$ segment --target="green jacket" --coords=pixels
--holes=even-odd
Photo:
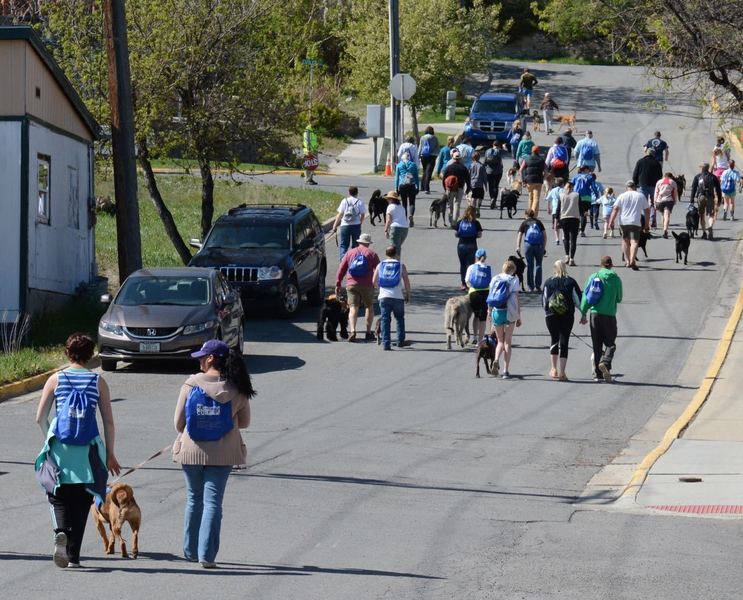
[[[602,268],[597,272],[592,274],[588,277],[584,286],[584,291],[580,306],[581,315],[585,316],[588,311],[603,315],[612,316],[616,315],[617,306],[622,300],[623,292],[621,279],[612,269]],[[594,306],[589,306],[586,300],[586,292],[591,282],[597,275],[604,284],[604,290],[600,301]]]
[[[527,158],[531,155],[533,146],[536,145],[534,141],[530,139],[522,139],[519,143],[516,154],[516,161]]]

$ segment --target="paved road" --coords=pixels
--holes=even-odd
[[[692,395],[712,354],[689,352],[719,337],[741,275],[729,258],[739,251],[740,224],[727,222],[717,227],[718,241],[692,243],[689,266],[675,264],[672,241],[651,240],[641,272],[618,271],[625,283],[616,366],[618,385],[593,384],[589,379],[589,349],[576,337],[568,366],[570,384],[546,379],[548,338],[536,298],[527,298],[512,364],[513,380],[475,379],[472,352],[445,351],[441,307],[458,285],[455,241],[450,231],[415,227],[403,249],[415,291],[406,322],[413,348],[383,354],[376,345],[316,342],[313,332],[316,313],[307,308],[293,324],[260,315],[248,321],[245,348],[259,394],[253,403],[253,426],[245,435],[252,466],[231,477],[226,496],[219,572],[206,572],[179,559],[184,491],[182,475],[168,459],[160,458],[129,477],[145,516],[137,562],[104,556],[91,526],[83,550],[86,572],[59,572],[49,561],[51,547],[46,502],[32,479],[30,464],[41,442],[33,424],[34,396],[0,404],[4,432],[0,440],[0,581],[4,598],[115,597],[207,597],[274,599],[387,598],[403,599],[738,598],[743,579],[738,564],[742,523],[657,516],[635,508],[620,510],[610,507],[611,489],[583,495],[589,481],[619,454],[657,412]],[[536,68],[543,90],[552,90],[561,106],[577,109],[580,129],[591,126],[602,148],[605,184],[625,181],[646,138],[659,128],[671,145],[671,165],[688,173],[708,154],[714,129],[678,96],[663,98],[670,110],[651,113],[641,70],[561,65]],[[172,413],[178,388],[190,369],[189,365],[165,369],[125,368],[107,376],[114,397],[120,462],[131,466],[172,440]],[[483,243],[495,264],[514,250],[516,224],[485,210]],[[619,258],[618,243],[592,235],[580,243],[573,274],[582,282],[604,252]],[[377,180],[360,179],[362,191],[381,186]],[[515,79],[517,65],[504,65],[504,77]],[[546,264],[563,255],[552,246]],[[370,230],[381,249],[381,229]],[[678,209],[674,221],[678,227],[684,212]]]

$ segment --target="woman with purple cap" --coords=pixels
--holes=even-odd
[[[198,358],[201,372],[190,376],[182,386],[175,411],[174,422],[178,434],[173,446],[173,461],[181,464],[186,481],[187,499],[185,511],[183,553],[187,560],[200,563],[203,568],[216,568],[215,560],[219,547],[223,497],[228,477],[234,465],[245,465],[247,454],[239,429],[248,427],[250,420],[250,400],[255,393],[240,351],[229,348],[222,340],[212,339],[204,343],[201,349],[191,355]]]

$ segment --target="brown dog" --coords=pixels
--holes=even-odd
[[[575,128],[577,119],[576,113],[574,110],[571,115],[561,115],[558,117],[559,125],[560,130],[563,126],[567,126],[571,128]]]
[[[495,362],[495,351],[497,343],[496,339],[486,334],[483,339],[478,345],[476,357],[476,377],[480,379],[480,360],[484,361],[485,365],[485,369],[488,374],[493,374],[493,366]]]
[[[532,114],[533,131],[536,132],[542,131],[542,118],[538,110],[534,110]]]
[[[123,558],[128,558],[126,544],[121,534],[124,522],[128,522],[132,530],[132,558],[138,558],[138,537],[141,521],[141,511],[134,498],[132,487],[123,483],[115,483],[106,496],[104,504],[99,508],[94,504],[90,510],[97,528],[103,540],[106,554],[114,554],[116,538],[120,538],[121,546],[121,553]],[[111,531],[110,540],[107,536],[105,526],[107,522],[110,526]]]

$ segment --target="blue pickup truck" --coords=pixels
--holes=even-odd
[[[483,143],[488,145],[496,140],[507,143],[508,133],[512,126],[514,120],[521,118],[526,112],[523,105],[522,96],[516,92],[486,92],[475,99],[471,107],[468,120],[465,124],[464,133],[472,142],[474,146]]]

